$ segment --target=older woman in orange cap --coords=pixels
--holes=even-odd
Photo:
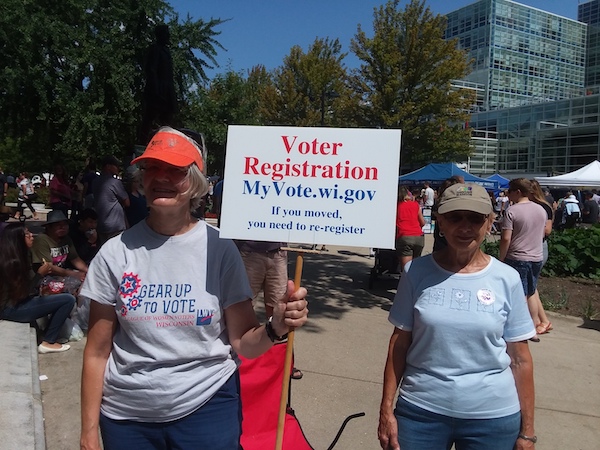
[[[143,155],[134,160],[141,168],[149,212],[147,219],[107,242],[92,262],[80,294],[92,299],[88,339],[84,354],[82,385],[82,416],[81,449],[100,449],[98,425],[105,449],[187,448],[238,449],[241,428],[239,390],[236,353],[251,358],[264,353],[277,341],[283,339],[290,328],[303,325],[307,319],[306,289],[294,290],[293,283],[289,282],[287,295],[277,304],[269,321],[263,325],[258,324],[251,302],[252,294],[241,258],[233,242],[219,238],[218,230],[191,216],[208,187],[205,171],[204,150],[198,142],[178,130],[163,127],[155,134]]]

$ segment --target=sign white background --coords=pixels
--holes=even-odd
[[[385,248],[394,248],[401,130],[276,127],[229,126],[228,133],[221,221],[221,237],[252,240]]]

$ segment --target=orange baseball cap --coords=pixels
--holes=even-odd
[[[152,159],[159,160],[177,167],[186,167],[195,163],[202,172],[204,168],[204,162],[199,149],[194,145],[184,136],[167,131],[158,131],[152,138],[142,155],[134,159],[131,163],[132,165],[147,159]]]

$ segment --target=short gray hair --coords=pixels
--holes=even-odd
[[[184,180],[189,182],[189,187],[183,194],[190,194],[190,209],[192,212],[198,209],[204,196],[208,193],[209,185],[207,178],[196,164],[192,164],[188,169],[186,176]]]

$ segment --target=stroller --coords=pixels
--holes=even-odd
[[[268,450],[275,449],[276,439],[276,431],[278,426],[279,404],[281,397],[281,390],[286,349],[287,343],[275,344],[266,354],[254,359],[247,359],[240,357],[242,363],[239,369],[243,419],[242,426],[241,447],[245,450]],[[308,442],[290,404],[291,394],[288,399],[284,428],[282,450],[315,450]],[[349,420],[366,415],[362,412],[346,417],[332,443],[327,450],[333,449]]]
[[[391,276],[397,279],[400,275],[398,260],[395,249],[374,249],[375,253],[374,258],[374,267],[371,269],[368,282],[368,288],[370,289],[373,287],[374,283],[380,276],[385,275]]]

